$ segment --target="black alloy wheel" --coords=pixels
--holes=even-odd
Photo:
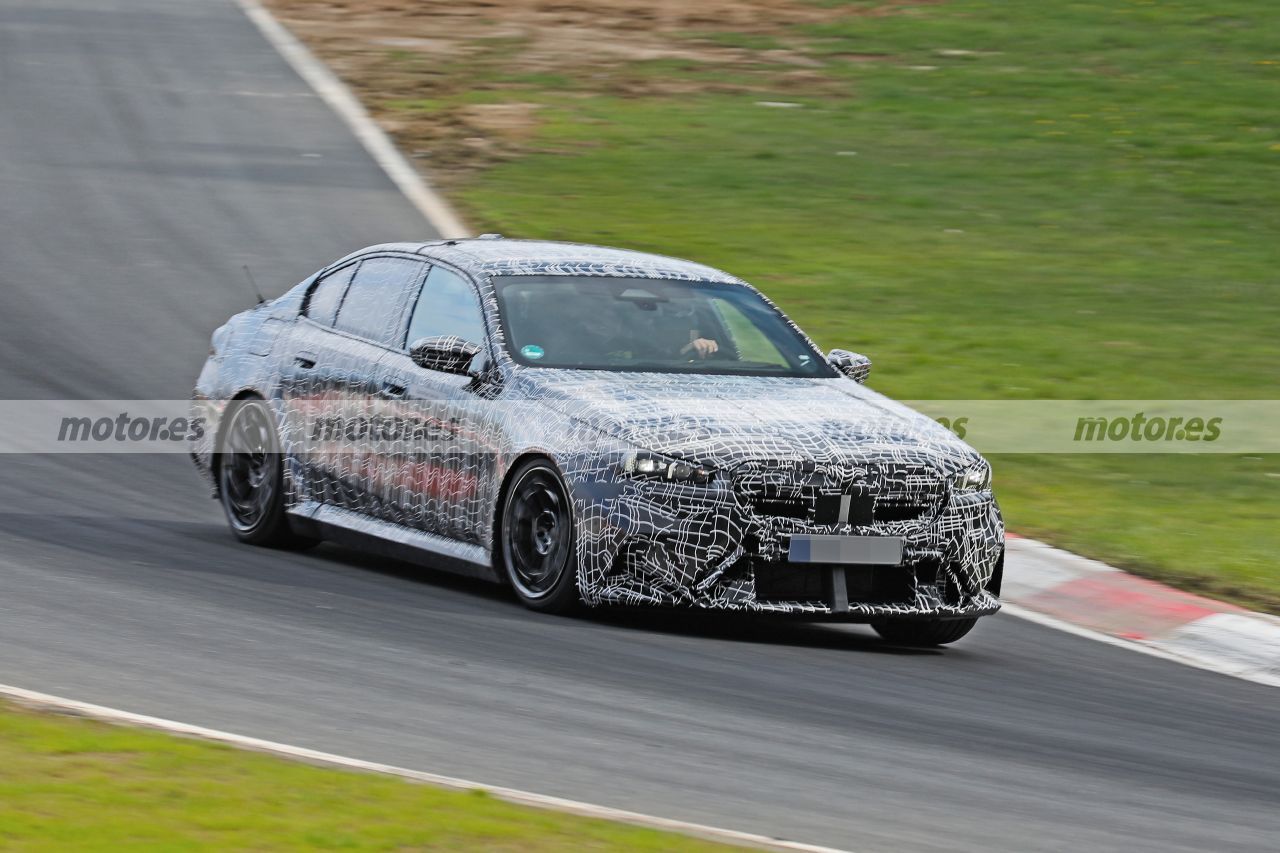
[[[233,534],[243,542],[273,547],[308,547],[318,540],[296,535],[289,527],[284,510],[284,482],[281,456],[272,413],[262,398],[247,398],[231,402],[223,419],[217,468],[219,497]]]
[[[503,510],[499,535],[502,567],[505,575],[523,604],[535,610],[560,613],[569,611],[580,603],[577,587],[574,548],[575,541],[573,512],[564,484],[555,468],[547,460],[535,459],[522,463],[512,475]]]

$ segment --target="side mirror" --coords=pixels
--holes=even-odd
[[[461,375],[470,375],[471,362],[481,350],[480,346],[456,336],[435,336],[414,341],[410,349],[410,358],[417,365],[426,369]]]
[[[827,356],[826,362],[845,376],[859,383],[865,383],[871,368],[871,361],[867,356],[840,349],[832,349]]]

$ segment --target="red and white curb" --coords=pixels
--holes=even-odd
[[[1280,619],[1181,591],[1030,539],[1009,536],[1002,596],[1009,613],[1116,644],[1264,684],[1280,687]]]

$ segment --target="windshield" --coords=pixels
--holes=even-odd
[[[542,367],[631,371],[807,377],[828,377],[834,375],[824,358],[752,289],[741,285],[677,280],[591,276],[506,276],[493,279],[510,354],[520,364]]]

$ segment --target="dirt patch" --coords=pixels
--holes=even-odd
[[[523,139],[531,135],[536,123],[536,113],[540,105],[532,103],[513,102],[513,103],[480,104],[463,108],[459,114],[464,123],[485,133],[509,139]]]
[[[890,14],[902,2],[833,9],[797,0],[496,0],[467,3],[442,0],[266,0],[275,14],[348,82],[405,151],[425,163],[434,180],[448,184],[485,165],[523,152],[536,131],[540,110],[529,98],[529,91],[555,91],[586,96],[595,93],[635,97],[729,91],[818,92],[831,83],[823,71],[829,59],[812,55],[793,27],[850,16]],[[654,64],[665,62],[668,74]]]

